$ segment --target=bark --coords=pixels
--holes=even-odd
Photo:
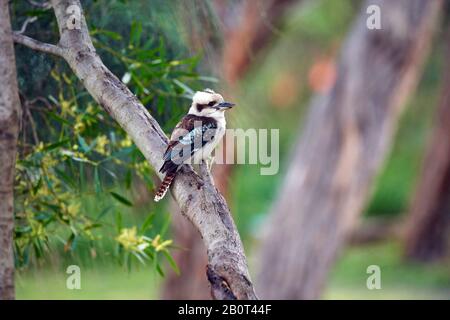
[[[261,297],[272,299],[311,299],[318,298],[337,254],[344,244],[348,233],[356,223],[366,201],[373,181],[389,149],[399,116],[406,99],[413,90],[431,39],[432,26],[442,5],[441,1],[415,0],[379,0],[366,2],[342,49],[335,85],[329,92],[313,99],[303,132],[297,144],[284,182],[265,230],[259,258],[260,268],[258,283]],[[373,4],[381,7],[382,30],[369,30],[366,26],[366,8]]]
[[[69,6],[74,5],[81,9],[81,3],[77,0],[51,0],[59,27],[60,39],[58,45],[52,46],[52,50],[64,58],[92,96],[121,126],[129,135],[153,168],[159,169],[162,164],[162,155],[167,144],[167,139],[158,124],[145,108],[123,83],[107,69],[97,54],[90,38],[85,19],[81,12],[80,29],[69,29],[66,22],[72,20],[71,13],[66,12]],[[225,200],[213,185],[206,167],[202,165],[201,170],[201,176],[195,173],[190,166],[184,166],[175,180],[171,189],[172,194],[181,209],[181,213],[190,221],[200,233],[207,249],[208,257],[207,275],[211,285],[211,295],[217,299],[257,299],[251,282],[243,247]],[[15,41],[27,45],[27,38],[15,33]],[[45,49],[42,44],[34,45],[35,49]]]
[[[446,66],[443,81],[443,86],[434,126],[428,149],[426,153],[415,195],[412,202],[410,214],[408,218],[405,241],[406,257],[411,260],[423,262],[429,262],[441,259],[448,253],[448,249],[450,221],[450,139],[450,85],[450,29],[447,34]]]
[[[0,300],[15,298],[14,281],[13,233],[14,219],[14,200],[13,193],[14,173],[17,148],[17,143],[21,114],[20,103],[17,84],[16,68],[12,35],[9,13],[8,0],[0,0]]]

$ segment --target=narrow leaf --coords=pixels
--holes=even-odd
[[[114,198],[121,203],[127,206],[133,206],[132,202],[126,198],[116,193],[111,191],[110,193],[113,197]]]

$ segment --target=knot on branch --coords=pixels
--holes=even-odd
[[[207,278],[211,285],[211,294],[214,299],[219,300],[237,300],[237,297],[233,293],[230,288],[226,280],[215,271],[213,270],[212,266],[208,264],[207,267]]]

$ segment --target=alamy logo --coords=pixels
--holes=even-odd
[[[72,290],[80,290],[81,288],[81,271],[79,266],[75,265],[71,265],[66,269],[66,273],[70,275],[67,279],[66,281],[66,285],[67,289]]]
[[[371,5],[367,7],[366,12],[369,16],[368,16],[366,21],[366,25],[369,30],[377,30],[381,29],[381,10],[379,6],[377,5]]]
[[[379,266],[377,265],[369,265],[366,270],[367,274],[371,274],[367,279],[366,283],[367,289],[371,290],[378,289],[376,290],[381,289],[381,270]]]
[[[75,5],[71,5],[66,9],[66,13],[70,15],[68,19],[67,20],[66,25],[69,30],[75,30],[73,29],[80,30],[81,28],[81,10],[79,6]]]
[[[214,152],[214,162],[218,164],[245,164],[260,165],[260,175],[274,175],[278,173],[279,169],[279,129],[258,129],[250,128],[246,130],[240,129],[227,129],[224,138],[226,150],[224,148],[224,144],[220,144],[218,148]],[[190,164],[199,164],[202,157],[188,157],[196,152],[208,152],[203,146],[212,141],[217,133],[215,129],[209,129],[202,125],[202,121],[196,121],[195,125],[195,129],[190,132],[186,130],[179,138],[180,143],[175,146],[171,151],[170,158],[175,164],[189,163]]]

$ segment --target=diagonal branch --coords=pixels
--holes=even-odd
[[[24,22],[22,25],[21,29],[16,33],[22,34],[26,31],[28,24],[35,22],[37,20],[37,16],[32,16],[34,17],[28,17]]]
[[[156,121],[136,97],[104,64],[96,52],[91,40],[79,0],[51,0],[58,24],[60,36],[59,46],[46,45],[29,41],[19,36],[18,42],[29,46],[33,45],[35,49],[62,56],[92,96],[120,125],[129,135],[153,168],[159,168],[162,164],[162,156],[167,144],[167,138]],[[211,294],[215,298],[257,299],[250,278],[243,246],[227,205],[222,196],[212,184],[204,182],[202,178],[194,172],[190,166],[184,166],[176,178],[171,191],[184,216],[189,219],[200,233],[207,248],[208,258],[208,279],[221,279],[223,285],[217,285],[216,281],[211,282]],[[67,23],[76,19],[80,19],[75,24],[78,28],[68,28],[73,26]],[[79,17],[76,10],[67,10],[76,6],[79,10]]]

